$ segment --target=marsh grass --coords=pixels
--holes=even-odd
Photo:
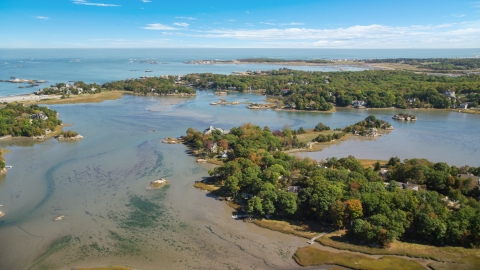
[[[294,258],[298,264],[304,266],[325,265],[323,264],[332,265],[337,265],[354,269],[385,270],[391,269],[416,270],[422,270],[426,269],[422,265],[415,261],[389,256],[385,256],[378,259],[375,259],[362,255],[343,252],[338,253],[334,253],[318,249],[308,245],[307,247],[299,248],[294,255]]]

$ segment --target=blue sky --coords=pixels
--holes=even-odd
[[[211,1],[119,0],[0,0],[0,48],[191,48],[217,47],[222,48],[480,48],[480,1],[448,0],[334,0],[274,0]]]

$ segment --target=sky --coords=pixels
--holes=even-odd
[[[454,0],[268,0],[215,1],[211,0],[47,0],[0,0],[0,48],[363,48],[367,49],[408,48],[480,48],[480,1]]]

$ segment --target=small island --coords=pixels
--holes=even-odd
[[[65,131],[60,132],[60,134],[55,138],[59,141],[74,141],[83,139],[84,137],[76,132],[69,130]]]
[[[155,190],[160,189],[168,185],[169,185],[169,181],[167,179],[161,178],[154,181],[150,182],[150,184],[147,190]]]
[[[407,121],[416,121],[417,119],[415,115],[403,113],[400,113],[393,116],[392,119],[396,120]]]

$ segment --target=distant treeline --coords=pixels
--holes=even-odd
[[[480,58],[460,58],[456,59],[448,58],[394,58],[392,59],[373,59],[363,61],[366,63],[399,63],[412,65],[419,66],[430,69],[434,70],[443,71],[464,70],[475,69],[480,68]]]
[[[355,72],[315,72],[299,71],[283,68],[282,69],[256,73],[252,72],[247,75],[227,75],[207,73],[199,74],[189,74],[183,79],[194,87],[201,88],[222,90],[232,87],[241,92],[251,90],[261,90],[270,95],[281,96],[281,102],[285,106],[299,110],[330,110],[332,105],[341,106],[350,106],[354,100],[366,101],[366,107],[375,108],[384,108],[394,106],[398,108],[422,108],[426,107],[441,108],[448,108],[452,105],[467,101],[473,102],[472,106],[477,106],[480,101],[480,76],[474,74],[456,77],[440,76],[432,76],[406,71],[370,70]],[[458,99],[448,97],[443,93],[448,90],[455,91]]]
[[[182,93],[185,94],[191,94],[195,95],[196,93],[195,89],[177,83],[176,80],[177,77],[173,76],[168,76],[168,78],[164,77],[152,77],[141,79],[129,79],[121,81],[117,81],[103,84],[102,87],[108,90],[121,90],[130,91],[139,94],[145,94],[154,93],[163,95],[176,94]]]
[[[236,59],[241,62],[258,63],[289,63],[293,62],[312,63],[317,63],[322,64],[326,63],[330,63],[333,61],[317,59],[311,60],[298,60],[300,59],[292,60],[273,58],[246,58],[244,59]]]

